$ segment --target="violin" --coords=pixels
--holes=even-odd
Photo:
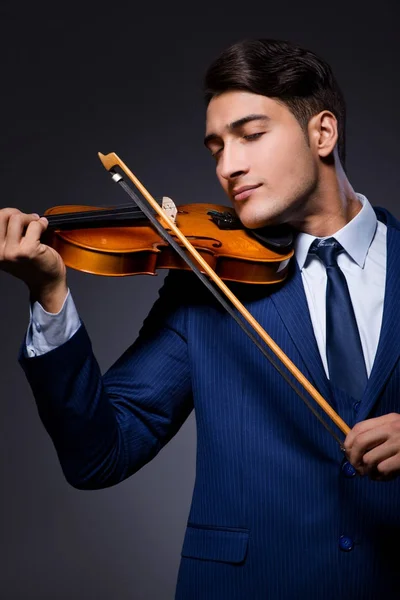
[[[66,266],[88,273],[107,276],[123,276],[141,274],[155,275],[158,269],[179,269],[190,270],[189,266],[150,224],[141,209],[132,205],[106,208],[68,205],[52,207],[43,213],[49,222],[49,226],[43,239],[44,243],[53,247],[62,257]],[[222,280],[253,284],[273,284],[282,282],[287,276],[289,262],[293,254],[293,237],[290,231],[283,228],[267,228],[255,232],[245,229],[233,211],[219,205],[200,203],[176,207],[170,198],[164,197],[161,206],[164,212],[173,218],[174,223],[207,263]]]
[[[221,210],[221,206],[210,204],[183,205],[177,208],[169,198],[164,198],[161,207],[143,185],[115,153],[106,154],[97,153],[104,167],[134,201],[132,205],[107,209],[84,206],[65,206],[49,208],[44,215],[49,221],[49,226],[43,237],[43,241],[54,247],[61,255],[67,266],[94,274],[112,275],[153,274],[159,268],[192,270],[289,384],[336,440],[344,453],[344,448],[339,438],[282,368],[282,364],[339,429],[346,435],[351,430],[311,383],[274,341],[222,280],[261,284],[281,282],[286,278],[290,259],[294,254],[292,233],[285,229],[245,230],[232,210]],[[138,197],[125,182],[120,172],[127,175],[144,197],[145,201]],[[273,354],[269,353],[254,333],[258,335]]]

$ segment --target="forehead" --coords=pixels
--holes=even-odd
[[[231,123],[240,119],[250,114],[263,114],[272,119],[278,118],[284,108],[282,104],[268,97],[245,91],[229,91],[213,98],[208,105],[206,115],[206,133],[221,133],[224,128]]]

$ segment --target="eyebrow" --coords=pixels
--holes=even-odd
[[[271,118],[264,114],[251,114],[234,121],[226,126],[226,129],[231,132],[238,129],[249,122],[258,120],[265,121],[269,121]],[[209,133],[204,139],[204,144],[207,148],[209,142],[221,137],[214,133]]]

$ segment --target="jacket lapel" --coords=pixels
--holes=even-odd
[[[290,272],[287,280],[278,291],[271,295],[271,299],[292,340],[301,356],[307,371],[301,370],[324,398],[331,404],[333,400],[330,388],[320,356],[313,329],[300,271],[295,259],[293,259]],[[295,365],[300,369],[300,365]]]
[[[387,232],[387,262],[385,292],[382,326],[376,356],[367,386],[357,416],[357,421],[364,420],[377,400],[400,356],[400,316],[399,312],[400,302],[400,231],[388,223]]]
[[[365,419],[378,399],[400,356],[400,232],[397,221],[384,209],[376,208],[378,218],[387,223],[387,269],[383,315],[381,332],[374,364],[360,406],[357,416],[357,421]],[[300,271],[295,259],[293,259],[289,276],[286,282],[281,286],[279,290],[271,295],[271,299],[294,344],[301,356],[307,372],[302,369],[304,374],[328,402],[335,408],[333,395],[321,360],[312,325]]]

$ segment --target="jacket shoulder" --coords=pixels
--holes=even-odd
[[[394,229],[400,230],[400,221],[389,211],[383,207],[377,207],[373,207],[379,221],[383,222],[386,226],[396,228]]]

